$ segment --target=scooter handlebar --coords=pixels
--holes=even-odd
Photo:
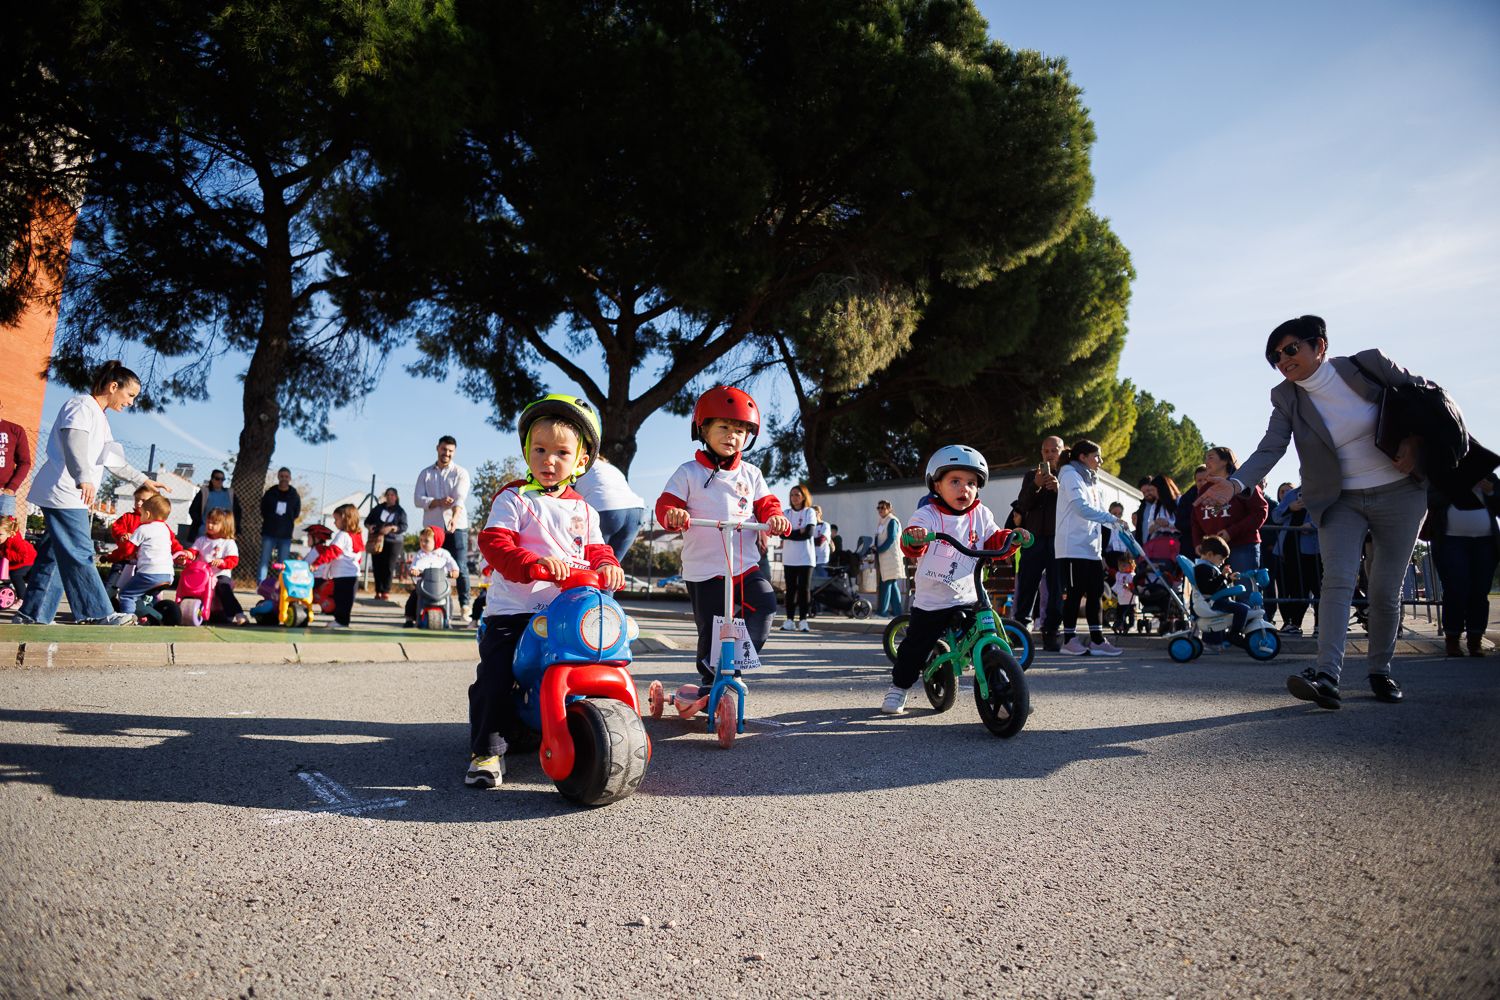
[[[688,520],[688,525],[692,527],[707,527],[723,530],[770,531],[768,525],[750,520],[735,520],[727,519],[721,520],[693,517]]]

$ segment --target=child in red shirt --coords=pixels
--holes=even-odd
[[[13,516],[0,516],[0,555],[9,562],[9,577],[18,596],[24,594],[26,577],[30,567],[35,561],[35,549],[21,534],[17,519]]]

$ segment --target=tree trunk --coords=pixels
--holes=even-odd
[[[258,341],[245,374],[242,401],[243,426],[240,433],[233,485],[234,496],[239,500],[246,525],[237,527],[241,571],[235,577],[245,581],[252,580],[258,568],[262,531],[260,505],[281,419],[279,388],[290,357],[291,329],[293,318],[293,274],[288,223],[279,193],[265,192],[267,238],[264,309]]]

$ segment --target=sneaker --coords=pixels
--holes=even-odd
[[[1079,656],[1084,655],[1089,651],[1088,648],[1079,637],[1075,635],[1060,647],[1058,651],[1064,654],[1072,656]]]
[[[1400,703],[1403,698],[1403,693],[1400,687],[1389,674],[1371,674],[1368,679],[1373,693],[1377,700],[1388,703]]]
[[[789,619],[785,619],[781,627],[781,631],[793,632],[798,630],[796,623],[793,619],[787,618]]]
[[[1109,642],[1110,641],[1106,638],[1098,643],[1090,642],[1087,648],[1088,655],[1092,655],[1110,657],[1120,656],[1123,651]]]
[[[909,690],[892,685],[885,695],[881,707],[881,713],[889,715],[901,715],[906,713],[906,702]]]
[[[35,625],[40,624],[36,620],[18,611],[12,616],[11,624],[24,625]]]
[[[1281,635],[1296,636],[1303,636],[1303,630],[1299,625],[1283,624],[1278,631]]]
[[[469,767],[464,779],[467,786],[491,789],[500,785],[503,779],[503,757],[496,755],[482,757],[472,755]]]
[[[1316,703],[1319,707],[1330,710],[1337,710],[1342,706],[1337,680],[1325,672],[1320,672],[1311,666],[1300,674],[1288,676],[1286,684],[1289,692],[1298,699]]]
[[[327,623],[325,627],[330,630],[351,630],[352,626],[340,623],[335,620],[332,620]]]
[[[799,621],[797,631],[807,633],[811,631],[810,627],[805,619]]]
[[[133,626],[138,624],[138,620],[134,614],[122,612],[118,612],[99,618],[84,620],[79,624],[94,625],[121,626]]]

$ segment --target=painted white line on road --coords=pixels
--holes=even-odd
[[[248,716],[257,714],[257,710],[246,710],[244,711],[233,711],[225,713],[228,716]]]
[[[407,800],[393,797],[363,800],[356,799],[345,787],[318,771],[297,771],[296,775],[323,804],[296,811],[287,810],[265,815],[263,819],[268,825],[277,825],[329,814],[359,816],[366,827],[372,825],[373,821],[363,816],[366,812],[403,807],[407,804]]]
[[[206,670],[198,670],[196,671],[187,671],[185,672],[187,676],[204,675],[208,674]]]
[[[784,727],[789,728],[803,725],[806,723],[800,722],[785,722],[772,719],[768,719],[745,717],[745,723],[772,727]]]

